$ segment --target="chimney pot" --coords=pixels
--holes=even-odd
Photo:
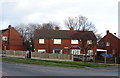
[[[72,28],[71,26],[70,30],[74,30],[73,26]]]
[[[106,34],[109,34],[109,30],[108,31],[107,29]]]
[[[8,28],[11,28],[11,25],[9,25]]]
[[[55,30],[59,30],[59,27],[57,26],[56,25]]]
[[[113,34],[116,35],[116,33]]]

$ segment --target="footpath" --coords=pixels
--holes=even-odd
[[[92,70],[105,71],[113,71],[120,72],[120,65],[114,65],[116,66],[104,67],[96,67],[98,68],[94,67],[85,67],[85,69]]]

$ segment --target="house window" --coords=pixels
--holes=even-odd
[[[71,44],[78,44],[78,40],[71,40]]]
[[[54,49],[53,52],[53,54],[62,54],[62,50],[60,49]]]
[[[45,53],[46,52],[45,49],[39,49],[38,52],[41,53]]]
[[[100,46],[104,46],[104,42],[102,42],[101,41]]]
[[[87,44],[92,44],[92,40],[87,40]]]
[[[72,49],[71,52],[71,54],[76,55],[80,55],[80,49]]]
[[[106,46],[110,46],[110,42],[106,42]]]
[[[3,36],[2,39],[3,41],[7,41],[7,36]]]
[[[54,44],[61,44],[61,39],[54,39]]]
[[[39,44],[44,44],[44,39],[39,39]]]
[[[88,50],[87,54],[89,55],[93,55],[93,50]]]

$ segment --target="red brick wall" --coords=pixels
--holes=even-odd
[[[7,36],[8,37],[9,35],[9,41],[8,39],[9,43],[9,46],[7,46],[7,50],[24,50],[23,43],[23,39],[21,35],[12,27],[10,30],[11,31],[7,31],[2,34],[2,36]],[[3,45],[5,42],[6,41],[2,41]],[[10,32],[10,35],[7,34]],[[5,43],[8,44],[8,42]]]
[[[2,34],[0,34],[0,50],[2,50]]]
[[[118,47],[119,49],[118,54],[120,54],[120,41],[119,39],[119,43]]]
[[[40,49],[46,49],[47,54],[48,53],[52,53],[52,49],[59,48],[63,49],[63,53],[65,54],[69,54],[70,51],[67,49],[65,49],[65,47],[78,46],[80,46],[81,42],[78,43],[80,44],[71,44],[71,40],[66,39],[62,39],[61,43],[62,42],[61,44],[53,44],[54,42],[53,41],[55,40],[51,39],[45,39],[45,44],[39,44],[39,39],[35,39],[34,42],[34,47],[37,52],[39,48]],[[96,47],[94,47],[93,51],[96,52]],[[81,53],[83,53],[82,50]]]
[[[107,33],[106,36],[102,37],[104,38],[100,40],[99,44],[102,42],[110,42],[110,46],[106,46],[106,43],[105,46],[101,47],[103,46],[98,46],[98,48],[103,49],[109,50],[108,53],[108,54],[112,54],[113,53],[113,49],[114,49],[116,54],[120,54],[120,49],[119,48],[120,44],[120,40],[117,40],[119,39],[110,33]]]

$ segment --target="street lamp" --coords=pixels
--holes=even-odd
[[[29,51],[28,58],[31,58],[32,46],[31,41],[29,41]]]

